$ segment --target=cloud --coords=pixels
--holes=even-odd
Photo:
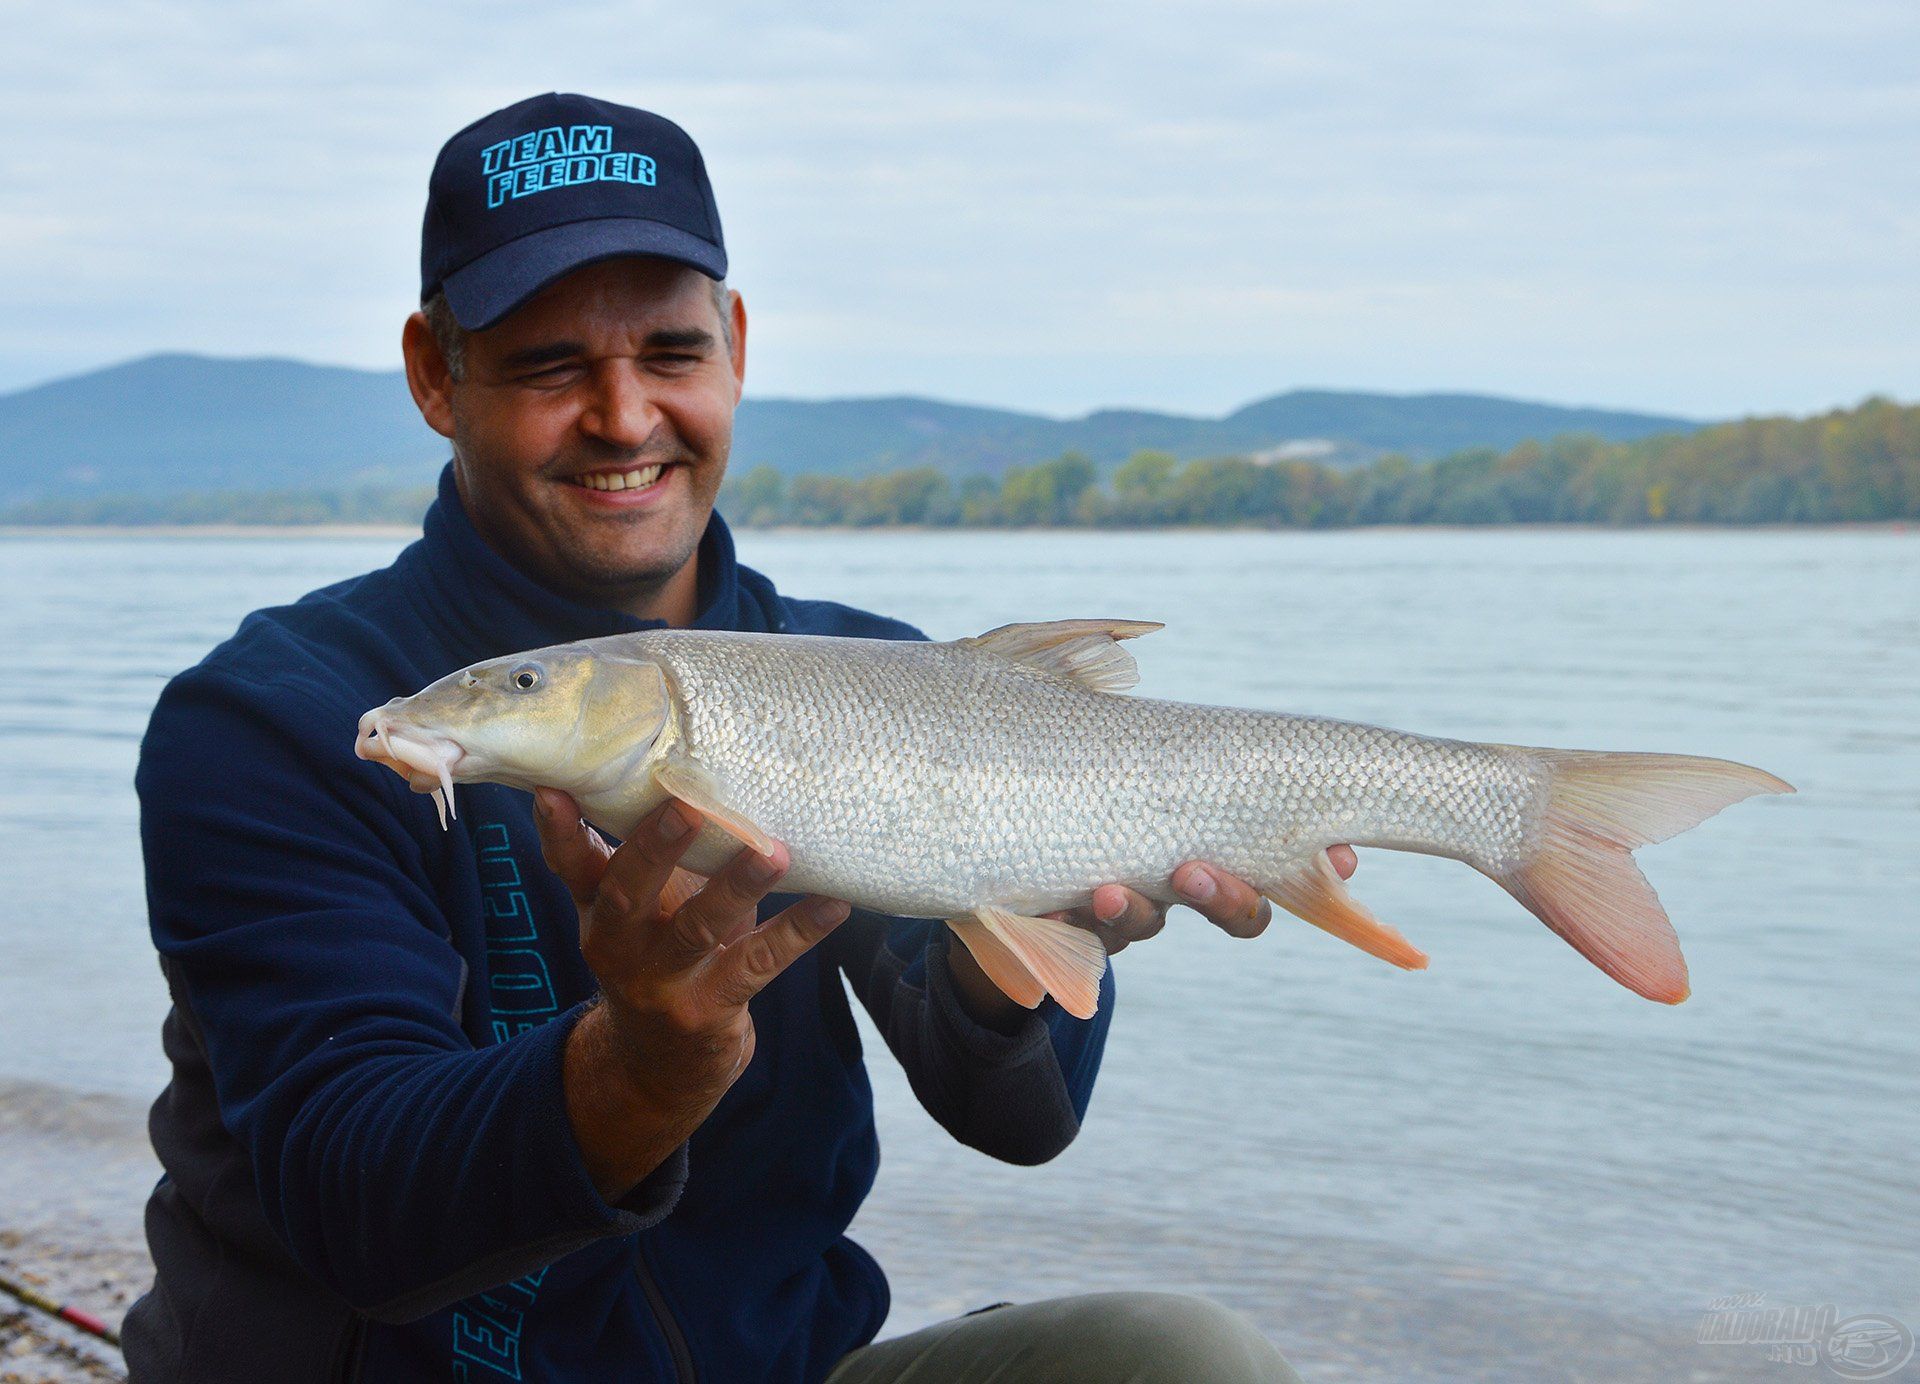
[[[227,5],[179,3],[35,8],[16,17],[0,69],[5,300],[0,306],[0,387],[153,350],[181,348],[389,365],[412,297],[424,177],[440,141],[471,118],[535,90],[580,89],[660,110],[687,125],[708,153],[737,273],[755,318],[750,386],[763,395],[918,391],[1065,413],[1114,402],[1214,411],[1296,383],[1411,389],[1452,386],[1706,414],[1819,406],[1907,384],[1920,369],[1912,296],[1920,207],[1912,154],[1920,128],[1920,18],[1910,5],[1869,3],[1323,3],[1110,4],[1089,12],[983,0],[964,9],[720,4]]]

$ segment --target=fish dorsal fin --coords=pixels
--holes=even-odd
[[[960,643],[1070,679],[1094,691],[1122,692],[1134,687],[1140,678],[1134,658],[1117,643],[1163,628],[1158,622],[1105,619],[1090,619],[1005,625]]]

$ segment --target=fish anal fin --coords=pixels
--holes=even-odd
[[[1324,849],[1290,867],[1281,881],[1262,890],[1269,899],[1299,918],[1363,950],[1404,969],[1425,969],[1430,959],[1393,928],[1381,922],[1349,892]]]
[[[1136,661],[1117,643],[1163,628],[1158,622],[1105,619],[1088,619],[1006,625],[960,642],[1007,659],[1040,669],[1100,692],[1123,692],[1137,684],[1139,677]]]
[[[1088,929],[1052,919],[1022,916],[991,904],[976,909],[976,918],[1003,945],[1068,1013],[1079,1019],[1090,1019],[1097,1012],[1100,986],[1108,962],[1105,944]]]
[[[744,815],[726,806],[723,800],[724,789],[709,772],[689,760],[670,757],[661,761],[653,770],[654,781],[662,790],[697,810],[711,823],[759,854],[766,855],[772,852],[774,843],[764,830]]]
[[[664,917],[676,912],[704,888],[707,878],[677,866],[671,870],[667,884],[663,888],[659,897],[659,910]]]
[[[990,929],[975,916],[948,919],[948,924],[995,986],[1015,1002],[1029,1009],[1037,1007],[1046,996],[1046,989],[1013,951]]]

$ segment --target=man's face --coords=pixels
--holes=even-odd
[[[469,335],[463,379],[450,388],[455,473],[468,513],[487,540],[547,585],[596,603],[621,604],[656,590],[692,559],[709,518],[727,461],[744,368],[744,317],[734,297],[734,349],[713,300],[713,282],[694,269],[653,258],[625,258],[590,265],[556,282],[490,329]]]

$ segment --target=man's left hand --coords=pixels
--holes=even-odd
[[[1272,905],[1246,882],[1206,862],[1188,861],[1175,871],[1171,883],[1183,900],[1224,931],[1236,937],[1257,937],[1272,920]],[[1090,906],[1049,915],[1088,929],[1100,937],[1110,955],[1131,943],[1153,936],[1163,928],[1168,907],[1120,884],[1096,888]],[[1003,1032],[1015,1032],[1027,1013],[998,989],[964,945],[949,948],[949,968],[963,1007],[978,1022]],[[1328,855],[1341,878],[1350,878],[1358,862],[1350,845],[1331,846]]]
[[[1188,861],[1175,871],[1171,882],[1180,899],[1230,935],[1246,939],[1260,935],[1272,921],[1273,905],[1242,879],[1201,861]],[[1110,955],[1133,943],[1153,936],[1164,928],[1168,907],[1122,885],[1105,885],[1095,891],[1090,905],[1054,915],[1094,932],[1104,943]],[[1327,852],[1337,872],[1344,879],[1352,876],[1358,862],[1351,846],[1336,845]]]

